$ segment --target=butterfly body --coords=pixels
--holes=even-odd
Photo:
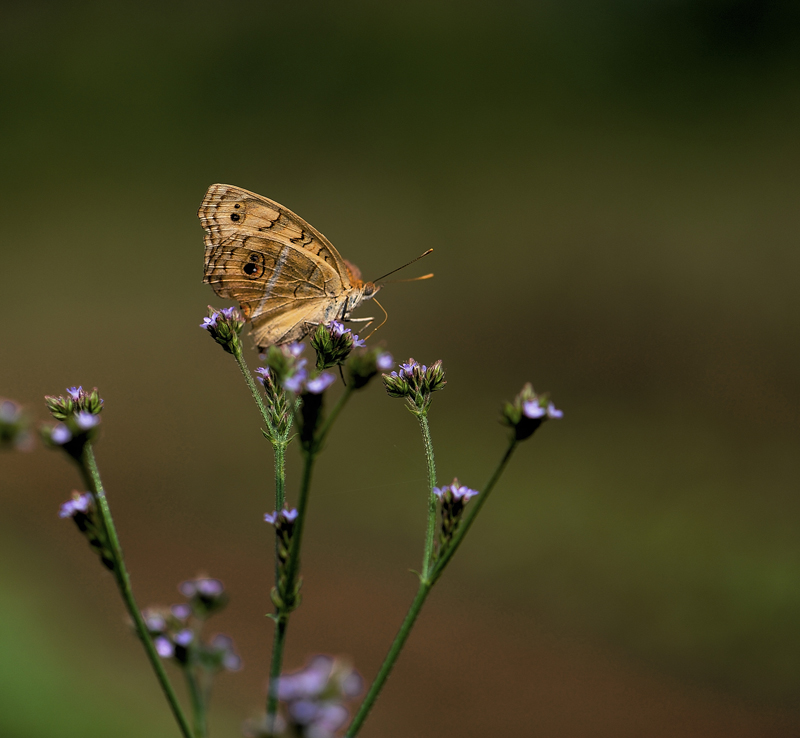
[[[244,317],[252,322],[255,341],[259,348],[299,340],[318,324],[347,319],[362,302],[376,295],[381,285],[363,281],[357,268],[345,260],[325,237],[296,214],[272,200],[232,185],[214,184],[208,190],[197,214],[205,230],[204,282],[210,284],[218,296],[238,300]]]

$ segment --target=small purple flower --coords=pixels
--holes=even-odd
[[[449,492],[455,500],[459,500],[465,503],[474,496],[480,493],[478,491],[459,484],[457,477],[451,485],[444,485],[442,488],[434,487],[432,493],[436,496],[442,499],[445,494]]]
[[[155,612],[145,612],[143,615],[148,631],[152,634],[160,634],[166,631],[167,627],[167,623],[165,618],[161,613]]]
[[[210,598],[217,597],[222,594],[224,587],[221,581],[216,579],[203,578],[196,580],[196,592],[202,596]]]
[[[342,323],[335,320],[332,320],[328,326],[331,333],[334,337],[340,337],[346,333],[346,332],[350,332],[350,329],[346,328]]]
[[[533,399],[523,403],[523,413],[527,418],[534,419],[543,418],[546,414],[546,409],[540,406],[538,399]]]
[[[171,658],[174,654],[174,644],[167,638],[163,636],[157,636],[153,641],[156,651],[161,658]]]
[[[188,629],[182,629],[176,633],[173,637],[173,642],[177,645],[184,648],[188,647],[194,639],[194,634],[192,630]]]
[[[93,501],[92,493],[87,493],[83,494],[73,493],[73,498],[62,504],[59,513],[59,517],[63,518],[74,517],[77,513],[87,514],[91,508]]]
[[[72,400],[77,402],[80,399],[84,392],[82,386],[67,388],[66,392]]]
[[[377,368],[382,371],[387,371],[391,369],[394,365],[394,361],[392,356],[387,352],[383,352],[377,357],[376,364]],[[396,376],[396,372],[392,372],[392,376]]]
[[[186,620],[190,617],[191,613],[191,608],[188,604],[184,603],[178,603],[180,604],[175,604],[170,607],[170,611],[173,616],[174,617],[179,620]]]
[[[270,514],[265,514],[264,518],[267,523],[274,525],[282,519],[288,522],[293,523],[296,519],[298,515],[298,510],[293,508],[289,510],[285,509],[278,511],[274,511]]]
[[[335,381],[335,377],[331,374],[327,372],[324,372],[317,377],[306,382],[306,390],[313,394],[320,394]]]
[[[58,445],[62,445],[68,442],[72,439],[72,434],[68,427],[63,423],[58,423],[51,429],[50,438],[52,442]]]
[[[258,376],[257,379],[263,386],[265,382],[270,376],[270,372],[268,367],[260,367],[255,370],[255,372]]]
[[[365,340],[361,339],[357,334],[353,334],[353,346],[357,348],[362,348],[366,346]]]
[[[552,402],[548,404],[547,410],[547,414],[548,418],[553,419],[559,419],[563,417],[563,411],[556,408]]]
[[[294,342],[285,347],[286,351],[292,356],[296,358],[303,352],[305,347],[303,343],[299,342]]]
[[[299,513],[297,509],[293,508],[288,510],[282,510],[281,513],[284,519],[290,522],[294,522],[297,518]]]
[[[203,321],[200,325],[200,327],[207,330],[211,330],[212,328],[216,327],[216,323],[218,315],[219,314],[215,312],[212,316],[204,317]]]
[[[98,425],[100,421],[99,415],[98,416],[86,411],[80,411],[75,416],[75,422],[79,429],[86,431]]]
[[[420,366],[413,358],[409,358],[408,362],[400,364],[401,371],[400,376],[404,378],[408,378],[412,375],[414,368]]]
[[[307,373],[305,369],[301,367],[296,370],[295,373],[285,379],[283,383],[284,388],[296,394],[299,394],[307,377]]]

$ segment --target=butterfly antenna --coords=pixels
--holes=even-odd
[[[396,283],[418,281],[425,280],[433,277],[434,276],[433,272],[428,274],[414,278],[402,279],[390,280],[386,282],[383,282],[383,284],[387,284]]]
[[[378,305],[378,306],[384,314],[384,320],[374,329],[370,333],[364,340],[368,340],[372,335],[388,321],[388,314],[381,304],[374,298],[372,298],[373,302]]]
[[[402,266],[392,270],[390,272],[375,280],[374,279],[374,283],[378,283],[381,280],[390,275],[398,271],[407,267],[426,256],[433,252],[433,247],[419,256]]]

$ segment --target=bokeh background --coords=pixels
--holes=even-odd
[[[209,183],[230,182],[274,198],[301,214],[373,278],[432,247],[436,253],[404,276],[435,271],[435,281],[390,286],[381,296],[391,318],[377,336],[397,358],[444,359],[450,384],[435,399],[431,420],[440,477],[482,486],[506,444],[497,409],[527,381],[550,391],[566,415],[526,442],[428,606],[362,735],[378,736],[794,736],[800,731],[799,340],[800,8],[787,0],[696,0],[430,3],[132,2],[75,4],[28,0],[0,5],[0,183],[2,216],[0,391],[45,419],[41,397],[74,384],[99,387],[106,401],[98,455],[140,603],[174,602],[177,582],[203,571],[226,581],[233,602],[215,625],[236,639],[246,669],[219,679],[212,721],[214,736],[228,737],[261,708],[271,635],[268,593],[272,554],[262,515],[271,508],[271,453],[235,364],[198,327],[207,304],[223,305],[202,282],[202,233],[195,212]],[[0,456],[0,734],[9,738],[173,736],[177,734],[109,578],[76,531],[55,513],[80,479],[61,455],[42,450]],[[291,623],[286,663],[291,669],[315,652],[348,654],[368,680],[373,676],[413,594],[423,535],[425,465],[415,420],[376,384],[354,399],[318,467],[304,561],[305,601]],[[292,457],[289,489],[296,489],[298,466]]]

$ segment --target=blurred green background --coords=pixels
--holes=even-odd
[[[444,359],[450,384],[435,398],[431,419],[440,477],[482,486],[506,443],[497,408],[527,381],[552,392],[566,419],[545,426],[519,453],[458,558],[432,597],[363,736],[794,736],[800,731],[800,538],[798,531],[800,315],[800,6],[789,1],[729,0],[341,3],[62,3],[28,0],[0,4],[0,178],[2,218],[0,394],[17,399],[43,420],[42,396],[75,384],[100,387],[106,403],[98,455],[140,603],[176,601],[175,583],[203,571],[226,581],[233,602],[216,625],[236,638],[246,670],[220,678],[212,724],[216,737],[238,736],[240,722],[261,709],[271,634],[268,594],[272,555],[261,515],[271,508],[271,454],[236,366],[198,327],[207,303],[222,304],[202,282],[202,233],[195,212],[209,183],[226,181],[263,194],[299,212],[372,279],[433,246],[436,253],[406,275],[435,271],[435,281],[387,287],[380,298],[391,318],[377,336],[397,358]],[[1,456],[0,735],[13,738],[177,735],[108,575],[57,509],[80,479],[61,456],[40,449]],[[319,464],[304,561],[305,599],[290,628],[286,666],[297,667],[312,652],[347,653],[369,680],[374,674],[413,594],[423,535],[425,467],[416,422],[376,384],[353,401]]]

